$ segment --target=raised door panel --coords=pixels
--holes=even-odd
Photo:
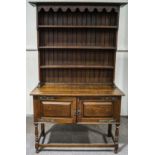
[[[56,101],[58,102],[48,101],[43,101],[42,104],[42,113],[44,117],[71,117],[71,106],[72,102],[60,102]]]
[[[77,111],[79,111],[77,118],[77,122],[80,123],[84,123],[88,124],[95,123],[110,123],[115,122],[115,109],[114,102],[115,102],[113,97],[99,97],[97,98],[79,98],[77,107]]]
[[[93,102],[89,101],[90,102],[85,101],[87,102],[83,102],[83,116],[86,117],[111,117],[113,115],[113,111],[112,102],[97,102],[91,101]]]
[[[57,123],[75,123],[76,119],[75,112],[76,114],[76,98],[66,97],[53,97],[55,98],[49,97],[42,97],[40,98],[41,108],[41,117],[39,121],[43,121]]]

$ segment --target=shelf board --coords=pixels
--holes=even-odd
[[[39,46],[39,49],[96,49],[111,50],[116,50],[116,47],[110,47],[96,46]]]
[[[40,68],[43,69],[70,69],[74,68],[85,69],[114,69],[114,66],[110,66],[96,65],[41,65]]]
[[[92,28],[107,29],[116,29],[119,27],[115,26],[110,26],[96,25],[38,25],[38,28]]]

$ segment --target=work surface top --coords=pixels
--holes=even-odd
[[[40,87],[36,87],[31,93],[31,95],[39,95],[39,96],[43,95],[50,96],[48,95],[61,96],[123,96],[124,94],[120,89],[115,86],[107,86],[100,84],[45,84],[47,85],[43,85]]]

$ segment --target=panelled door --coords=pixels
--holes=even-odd
[[[36,99],[37,102],[33,105],[37,106],[34,108],[37,109],[38,114],[37,119],[38,117],[38,121],[43,122],[64,123],[84,123],[88,124],[95,123],[103,123],[111,121],[111,122],[115,121],[119,122],[120,104],[120,100],[115,97],[62,97],[40,96],[39,99],[39,103]]]
[[[40,121],[47,121],[55,123],[75,123],[76,121],[76,114],[75,116],[76,110],[76,98],[68,97],[40,97],[41,111],[41,117]]]
[[[110,120],[113,121],[113,114],[114,108],[112,98],[108,97],[104,98],[80,98],[78,99],[77,108],[78,113],[77,118],[77,122],[80,123],[100,123],[105,122]]]

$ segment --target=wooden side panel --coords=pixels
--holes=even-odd
[[[121,96],[119,97],[117,97],[114,104],[114,117],[117,122],[120,122],[120,118],[121,106]]]
[[[33,104],[34,118],[34,122],[36,122],[40,117],[41,119],[41,104],[38,96],[33,96]]]

